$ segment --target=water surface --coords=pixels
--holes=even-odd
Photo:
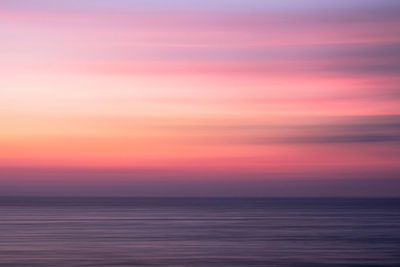
[[[0,202],[0,266],[197,266],[362,266],[400,266],[400,199],[314,199],[210,198],[79,198],[1,197]]]

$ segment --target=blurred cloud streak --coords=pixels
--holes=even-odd
[[[347,174],[366,173],[372,169],[376,174],[390,172],[393,179],[399,175],[400,107],[400,3],[393,0],[320,1],[312,0],[285,1],[237,0],[198,1],[158,0],[134,1],[74,1],[16,0],[1,2],[0,9],[0,51],[2,55],[0,93],[0,166],[7,168],[60,168],[59,179],[49,179],[49,188],[58,183],[74,187],[84,182],[81,175],[63,176],[69,168],[166,169],[191,171],[187,178],[195,188],[196,172],[207,171],[211,173],[223,170],[233,177],[239,172],[244,180],[248,172],[273,173],[277,178],[289,168],[295,173],[302,173],[322,179],[325,175],[335,180],[331,170],[347,170]],[[0,186],[11,173],[3,173]],[[165,181],[173,180],[169,174]]]

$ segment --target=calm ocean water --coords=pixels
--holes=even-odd
[[[0,202],[0,266],[188,266],[354,266],[400,266],[400,199],[284,199],[180,198],[76,198],[1,197]]]

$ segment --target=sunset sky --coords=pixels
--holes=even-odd
[[[396,0],[93,0],[1,0],[0,8],[0,194],[176,196],[400,196],[400,1]]]

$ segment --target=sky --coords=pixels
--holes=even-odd
[[[387,197],[400,195],[400,2],[396,0],[271,0],[95,0],[91,1],[65,0],[1,0],[0,9],[0,195],[83,195],[148,196],[353,196]]]

